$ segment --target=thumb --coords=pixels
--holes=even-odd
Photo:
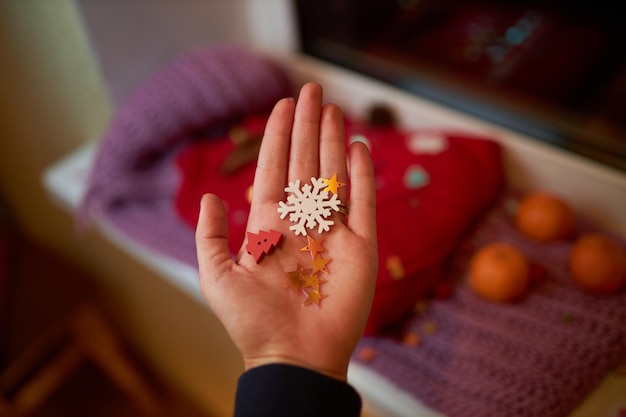
[[[218,279],[225,271],[231,268],[234,264],[228,245],[228,230],[226,214],[224,206],[221,200],[216,196],[212,194],[206,194],[202,197],[200,212],[195,235],[197,255],[201,280],[207,279],[212,280]]]

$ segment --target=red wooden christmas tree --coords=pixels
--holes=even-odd
[[[261,230],[258,234],[250,232],[247,232],[247,240],[246,249],[248,253],[252,255],[257,263],[259,263],[264,254],[268,254],[270,250],[278,244],[282,236],[281,233],[271,229],[269,232]]]

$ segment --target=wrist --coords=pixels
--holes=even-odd
[[[347,381],[347,362],[344,366],[336,364],[324,363],[316,363],[287,355],[248,356],[244,355],[243,358],[245,371],[265,365],[279,364],[283,364],[295,366],[310,370],[340,381],[345,382]]]

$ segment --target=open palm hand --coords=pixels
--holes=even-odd
[[[244,243],[234,261],[228,249],[225,208],[216,196],[208,194],[203,197],[196,235],[202,293],[228,332],[243,356],[246,369],[270,363],[287,363],[305,367],[345,381],[350,357],[362,333],[371,306],[377,270],[374,175],[369,153],[365,145],[357,142],[351,145],[347,156],[341,110],[333,104],[322,105],[322,88],[310,82],[302,88],[297,103],[292,99],[283,99],[277,103],[268,121],[258,159],[247,231],[253,233],[274,230],[283,234],[280,243],[257,263],[254,257],[247,253]],[[278,210],[280,201],[286,201],[285,186],[299,179],[302,186],[315,178],[331,178],[335,173],[339,182],[349,183],[349,199],[347,187],[338,188],[337,195],[341,202],[350,202],[349,222],[344,214],[333,211],[329,219],[334,222],[329,231],[320,234],[316,228],[307,231],[309,235],[323,246],[327,272],[316,273],[322,282],[317,293],[290,284],[287,276],[302,267],[310,269],[311,253],[302,250],[308,243],[307,238],[288,229],[294,224],[287,218],[281,219]]]

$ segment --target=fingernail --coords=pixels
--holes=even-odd
[[[360,142],[365,144],[369,152],[371,153],[370,145],[371,147],[370,141],[363,135],[359,134],[355,134],[351,136],[350,135],[349,142],[351,144],[356,142]]]

